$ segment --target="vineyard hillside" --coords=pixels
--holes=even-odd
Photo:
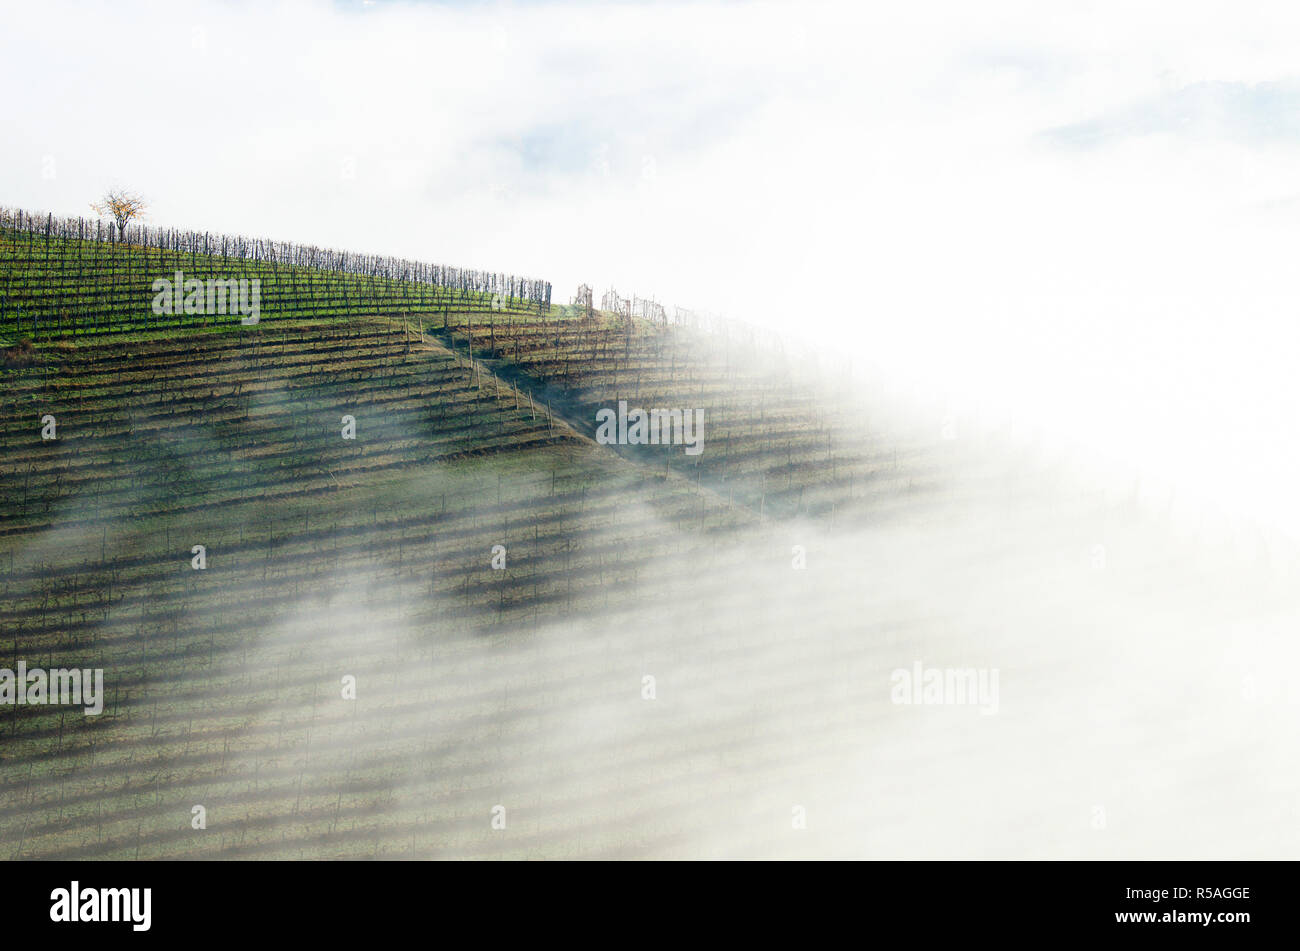
[[[1095,765],[1056,747],[1066,715],[1025,715],[1027,694],[1003,711],[995,744],[978,713],[904,719],[890,698],[889,673],[920,660],[1002,668],[1004,683],[1034,684],[1047,665],[1040,633],[1087,639],[1109,611],[1141,611],[1150,577],[1224,594],[1218,612],[1243,595],[1226,577],[1168,568],[1180,541],[1121,499],[1074,492],[1053,458],[953,436],[944,423],[850,387],[826,367],[746,336],[551,304],[549,285],[280,246],[241,245],[158,234],[120,242],[66,228],[0,227],[0,625],[5,664],[103,671],[102,713],[51,705],[6,706],[0,720],[0,840],[5,858],[109,858],[969,854],[1017,839],[972,833],[970,809],[1007,831],[1026,819],[999,812],[996,769],[1030,745],[1047,751],[1035,828],[1039,854],[1105,852],[1105,843],[1056,821]],[[702,410],[703,451],[693,456],[677,445],[607,445],[597,440],[597,413],[619,405]],[[202,280],[231,277],[261,281],[259,317],[154,312],[152,281],[180,272]],[[1116,654],[1092,650],[1052,690],[1064,699],[1084,690]],[[945,775],[977,776],[980,787],[957,803]],[[1183,619],[1189,640],[1210,629],[1214,611]],[[938,742],[951,752],[941,763],[913,752]],[[818,818],[792,837],[794,808]],[[1114,553],[1108,571],[1095,570],[1101,542]]]

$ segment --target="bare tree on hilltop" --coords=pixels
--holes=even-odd
[[[134,219],[143,218],[147,205],[145,199],[130,191],[119,189],[110,189],[100,201],[91,204],[91,208],[101,215],[112,217],[118,229],[119,239],[125,239],[125,228]]]

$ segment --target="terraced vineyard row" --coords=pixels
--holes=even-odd
[[[94,240],[50,238],[30,232],[0,229],[0,330],[41,339],[66,334],[125,333],[162,328],[238,323],[242,319],[233,295],[222,297],[224,314],[199,313],[184,307],[184,286],[166,302],[166,313],[154,313],[155,280],[198,280],[206,286],[209,281],[258,281],[259,319],[347,318],[368,314],[404,315],[417,313],[444,316],[453,311],[495,314],[543,312],[549,305],[521,296],[524,288],[509,284],[498,294],[373,273],[326,269],[302,264]]]

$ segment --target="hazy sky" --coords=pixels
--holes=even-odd
[[[1124,472],[1149,472],[1211,497],[1236,494],[1250,471],[1249,502],[1270,516],[1288,506],[1300,467],[1294,447],[1292,235],[1300,216],[1300,89],[1294,55],[1300,13],[1284,4],[1195,4],[521,3],[125,2],[4,4],[0,72],[8,89],[0,126],[0,203],[78,215],[109,184],[131,185],[152,199],[154,223],[265,235],[549,278],[564,301],[580,280],[787,328],[793,335],[857,354],[956,416],[1008,418]]]

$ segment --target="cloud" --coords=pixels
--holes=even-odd
[[[1048,132],[1049,139],[1066,146],[1088,148],[1115,143],[1130,137],[1161,134],[1200,139],[1219,139],[1251,145],[1300,144],[1300,82],[1289,81],[1253,84],[1216,82],[1197,83],[1097,118]]]

